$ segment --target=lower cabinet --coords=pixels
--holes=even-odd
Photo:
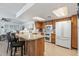
[[[51,36],[51,42],[54,43],[55,43],[55,33],[52,33]]]
[[[44,44],[45,46],[44,42],[44,38],[40,38],[36,40],[26,41],[25,46],[26,44],[26,55],[31,56],[44,56],[44,49],[45,51],[44,47],[45,48]]]

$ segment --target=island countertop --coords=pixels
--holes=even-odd
[[[40,34],[34,34],[30,33],[32,34],[23,33],[22,35],[22,33],[17,35],[20,39],[20,40],[24,40],[25,42],[25,55],[32,56],[43,56],[44,54],[45,49],[44,36]],[[24,39],[21,39],[22,38]]]
[[[21,34],[16,34],[16,36],[20,37],[18,38],[23,38],[25,40],[36,40],[42,38],[44,38],[44,35],[39,34],[35,34],[31,33],[32,34],[23,33],[19,33]]]

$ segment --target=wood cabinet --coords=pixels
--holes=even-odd
[[[26,55],[31,56],[43,56],[44,54],[44,48],[45,48],[44,44],[45,46],[44,42],[44,38],[40,38],[36,40],[30,40],[25,42],[26,48]]]
[[[51,36],[51,42],[54,43],[55,43],[55,33],[52,33]]]
[[[37,22],[35,22],[35,25],[36,29],[40,29],[41,27],[41,23]]]
[[[35,22],[35,25],[36,29],[43,29],[44,27],[44,22],[40,22],[39,21]]]
[[[54,23],[51,21],[47,21],[46,23],[45,21],[46,25],[52,25]]]
[[[77,16],[72,16],[71,19],[72,24],[71,28],[72,28],[71,32],[71,36],[72,42],[71,40],[72,44],[71,42],[72,46],[71,44],[72,48],[77,48],[77,43],[78,45],[77,41],[78,43],[77,32]]]
[[[36,22],[36,27],[37,29],[41,29],[45,27],[45,25],[51,25],[55,26],[55,23],[61,21],[71,20],[71,47],[74,48],[78,48],[77,45],[78,40],[77,35],[77,15],[73,15],[73,16],[60,19],[50,21],[44,22]],[[52,37],[51,42],[55,42],[54,38],[55,40],[55,34],[52,34],[51,37],[51,39]]]

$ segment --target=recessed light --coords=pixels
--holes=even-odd
[[[36,16],[32,18],[35,20],[38,21],[44,21],[46,19]]]

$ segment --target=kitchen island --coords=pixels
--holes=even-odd
[[[44,41],[44,36],[40,34],[32,34],[20,33],[22,34],[16,35],[21,39],[19,40],[24,40],[25,42],[25,48],[26,46],[25,50],[25,54],[28,56],[43,56],[44,54],[44,48],[45,48],[44,44],[45,46]]]

